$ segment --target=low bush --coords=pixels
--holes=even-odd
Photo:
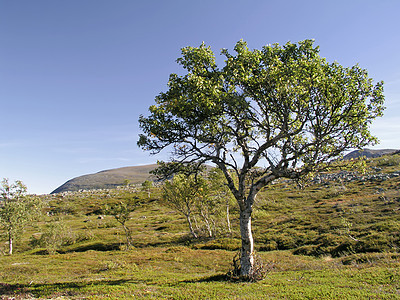
[[[45,248],[50,254],[54,253],[58,250],[63,246],[70,245],[76,243],[77,237],[73,231],[68,227],[66,225],[61,219],[60,221],[56,221],[49,223],[44,231],[38,239],[33,236],[31,238],[30,244],[34,247],[38,247]]]
[[[397,236],[397,241],[394,241],[390,236],[379,234],[381,233],[372,233],[367,236],[360,239],[356,246],[356,252],[360,253],[361,252],[367,253],[370,252],[375,252],[394,251],[398,251],[399,247],[399,241]]]
[[[240,255],[240,250],[234,257],[232,263],[232,268],[227,274],[228,280],[235,281],[243,281],[256,282],[264,279],[270,271],[272,271],[274,267],[274,263],[267,263],[263,261],[259,255],[254,254],[254,265],[252,270],[248,276],[241,276]]]
[[[391,166],[396,166],[400,165],[400,156],[390,156],[386,155],[386,156],[381,157],[376,160],[376,166],[380,167]]]
[[[394,263],[398,263],[398,262],[400,258],[400,253],[393,253],[383,252],[379,253],[358,253],[346,256],[340,259],[343,265],[360,264],[369,263],[371,264],[380,262],[381,263],[387,263],[389,264]]]
[[[296,255],[316,256],[317,256],[318,252],[319,254],[320,252],[317,245],[306,245],[304,246],[298,247],[297,249],[293,250],[293,254]]]
[[[61,253],[78,252],[84,252],[92,250],[95,251],[99,251],[103,252],[106,251],[110,251],[121,250],[121,244],[119,243],[106,243],[100,242],[94,241],[96,242],[91,242],[83,244],[78,245],[74,245],[67,247],[61,251],[60,250]]]
[[[229,238],[221,238],[217,239],[211,240],[203,244],[199,244],[195,246],[195,248],[200,249],[207,249],[211,250],[220,249],[224,250],[233,251],[240,249],[241,245],[239,239]]]

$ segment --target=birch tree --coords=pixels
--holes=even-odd
[[[177,163],[213,163],[223,172],[230,190],[238,203],[242,248],[241,246],[240,272],[244,279],[250,277],[254,269],[254,245],[251,227],[251,217],[256,196],[261,189],[279,178],[299,179],[342,155],[343,151],[375,144],[378,139],[371,135],[369,128],[372,121],[383,114],[384,107],[383,82],[374,83],[365,70],[359,66],[345,67],[336,62],[330,63],[319,54],[319,49],[311,39],[295,43],[289,42],[282,46],[277,44],[264,46],[260,49],[250,50],[245,41],[240,41],[235,45],[233,54],[224,48],[221,53],[225,58],[223,66],[218,67],[213,51],[203,43],[198,47],[186,47],[182,49],[182,55],[177,61],[184,69],[183,75],[171,74],[168,83],[168,91],[159,93],[150,109],[150,114],[139,118],[141,130],[138,145],[155,155],[164,149],[172,150],[171,160]]]
[[[166,181],[163,188],[163,192],[162,197],[166,205],[176,210],[185,216],[189,229],[191,235],[195,238],[199,237],[198,236],[194,229],[193,222],[193,218],[196,211],[196,204],[198,201],[198,199],[201,195],[201,189],[202,181],[200,182],[195,179],[194,176],[186,176],[182,174],[178,174],[170,181]]]
[[[27,195],[27,188],[22,181],[18,180],[10,184],[9,179],[5,178],[0,182],[0,227],[5,231],[8,241],[9,249],[8,253],[13,255],[14,245],[14,241],[23,230],[25,225],[32,221],[36,217],[40,210],[39,200],[36,197]]]
[[[127,223],[131,218],[131,213],[135,211],[139,206],[140,208],[141,203],[137,197],[127,197],[115,202],[111,204],[104,205],[104,212],[109,215],[112,215],[115,219],[122,227],[124,231],[126,240],[126,248],[129,250],[133,245],[131,229],[128,227]]]

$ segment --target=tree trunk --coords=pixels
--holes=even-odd
[[[12,255],[13,251],[13,238],[11,233],[9,233],[9,255]]]
[[[200,227],[199,227],[197,219],[195,215],[194,214],[193,218],[195,226],[197,230],[200,230]]]
[[[127,244],[127,249],[130,249],[132,245],[131,234],[131,233],[128,227],[127,228],[125,224],[122,224],[123,228],[125,232]]]
[[[229,233],[233,232],[231,230],[230,217],[230,213],[228,212],[230,212],[229,208],[230,210],[229,204],[229,200],[227,200],[226,205],[226,215],[227,225]]]
[[[240,260],[241,266],[241,270],[240,275],[246,277],[250,276],[253,270],[254,260],[254,243],[251,228],[251,212],[252,214],[251,208],[246,208],[245,210],[240,212],[240,226],[242,246],[241,249],[241,256]]]
[[[208,218],[205,213],[201,210],[200,209],[201,213],[201,216],[206,226],[206,228],[208,232],[209,237],[211,238],[213,236],[211,227],[210,222]]]
[[[191,223],[190,215],[187,214],[186,216],[189,227],[190,232],[194,238],[198,238],[198,237],[193,228],[192,221]]]

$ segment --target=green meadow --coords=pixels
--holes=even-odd
[[[301,188],[294,182],[283,180],[266,188],[258,195],[253,217],[253,231],[257,253],[265,272],[265,279],[255,282],[240,282],[227,276],[240,245],[237,207],[232,205],[230,213],[232,231],[220,229],[214,237],[208,237],[198,225],[199,239],[191,237],[184,217],[163,203],[160,187],[152,187],[150,194],[139,187],[69,193],[41,196],[45,204],[42,217],[28,226],[15,244],[15,254],[7,255],[6,239],[2,239],[0,261],[0,299],[254,299],[400,299],[400,176],[396,175],[400,168],[400,155],[391,155],[368,160],[366,174],[333,170],[316,180],[309,182]],[[113,216],[104,214],[104,205],[135,197],[142,203],[131,214],[127,225],[131,231],[134,246],[127,250],[124,230]]]

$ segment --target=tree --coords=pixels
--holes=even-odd
[[[139,202],[137,197],[133,198],[125,198],[118,201],[110,205],[105,205],[104,210],[107,215],[112,215],[115,219],[123,228],[125,234],[126,240],[126,248],[129,249],[133,246],[131,230],[126,223],[131,219],[130,214],[134,211],[140,206],[140,202]]]
[[[224,175],[221,170],[217,168],[214,168],[209,171],[207,175],[208,181],[208,191],[210,200],[214,202],[214,207],[219,206],[221,207],[221,210],[225,209],[225,214],[226,226],[229,233],[231,233],[230,210],[232,204],[232,200],[233,196],[228,187]]]
[[[163,198],[166,205],[174,209],[184,215],[186,219],[191,233],[194,238],[199,237],[193,226],[192,219],[194,221],[197,231],[202,228],[198,226],[197,217],[202,221],[209,237],[216,236],[219,218],[222,214],[221,203],[221,196],[225,192],[224,187],[218,172],[215,170],[206,171],[206,166],[197,164],[182,164],[170,162],[157,161],[158,167],[151,172],[160,180],[168,180],[163,187]]]
[[[151,189],[153,186],[153,182],[148,180],[147,180],[142,183],[142,190],[147,192],[148,196],[149,199],[151,195]]]
[[[47,249],[49,254],[55,254],[60,247],[64,245],[73,244],[76,240],[76,238],[70,227],[61,219],[58,219],[46,224],[46,228],[38,240],[33,237],[32,236],[31,243],[32,246],[39,246]]]
[[[130,186],[131,182],[129,179],[124,179],[123,182],[123,186],[128,187]]]
[[[39,202],[37,198],[33,196],[27,196],[27,187],[22,183],[24,182],[18,180],[10,184],[9,179],[5,178],[0,182],[0,225],[6,232],[9,245],[9,254],[13,254],[13,243],[26,224],[33,220],[36,216],[40,209]]]
[[[384,109],[383,82],[373,83],[366,71],[358,66],[344,67],[336,62],[329,63],[319,55],[319,49],[311,39],[295,43],[288,43],[283,46],[277,44],[265,46],[260,50],[249,50],[245,41],[239,41],[234,48],[235,54],[231,54],[224,48],[222,52],[226,59],[223,68],[218,68],[213,51],[203,43],[198,47],[187,47],[182,49],[182,57],[176,61],[187,71],[185,75],[170,74],[167,90],[155,98],[156,104],[151,106],[149,116],[140,116],[139,123],[144,134],[140,134],[138,145],[154,154],[172,146],[172,160],[177,163],[190,162],[212,162],[223,172],[229,187],[238,204],[242,247],[240,260],[242,277],[249,278],[254,270],[254,246],[251,228],[251,217],[256,196],[261,189],[279,178],[299,179],[341,156],[344,151],[376,143],[378,139],[370,134],[369,126],[374,119],[382,115]]]
[[[182,174],[178,174],[170,181],[166,181],[163,188],[163,192],[162,197],[165,203],[172,208],[184,215],[188,224],[189,230],[191,234],[194,238],[198,237],[194,229],[192,221],[193,214],[195,213],[196,204],[201,194],[201,189],[204,181],[195,180],[197,179],[192,175],[190,176],[186,176]]]

